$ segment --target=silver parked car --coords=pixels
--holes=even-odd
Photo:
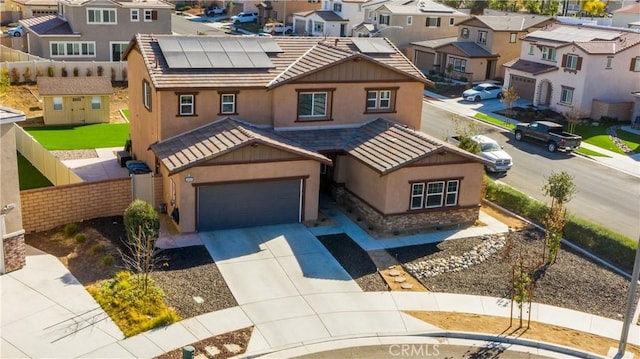
[[[500,100],[503,96],[503,87],[499,85],[488,83],[482,83],[475,86],[471,89],[465,90],[462,95],[462,98],[466,100],[477,102],[481,100],[498,98]]]

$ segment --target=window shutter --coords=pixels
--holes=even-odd
[[[581,70],[582,61],[582,57],[578,57],[577,62],[576,70]]]
[[[562,67],[566,67],[567,60],[567,56],[565,53],[562,57],[562,61],[561,65]]]
[[[437,18],[437,22],[436,26],[439,27],[440,27],[441,23],[441,18],[439,17]]]
[[[151,16],[152,20],[157,20],[157,12],[158,11],[154,10],[151,12]]]

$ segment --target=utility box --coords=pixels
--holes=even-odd
[[[125,167],[127,161],[132,160],[132,157],[128,151],[118,151],[117,154],[117,160],[121,167]]]
[[[194,359],[195,353],[195,348],[192,346],[186,346],[182,348],[182,359]]]

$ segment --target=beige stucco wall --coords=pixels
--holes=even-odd
[[[0,172],[0,208],[10,204],[14,204],[15,208],[4,215],[7,234],[17,232],[23,230],[19,185],[16,152],[16,145],[14,123],[10,123],[0,125],[0,165],[2,170]]]
[[[387,11],[381,10],[378,14],[383,14],[391,15],[389,26],[399,26],[403,28],[390,28],[387,30],[382,30],[382,36],[387,37],[398,47],[401,49],[407,48],[411,42],[437,39],[447,37],[456,36],[458,27],[454,25],[470,17],[469,16],[460,14],[456,15],[446,14],[434,14],[426,16],[424,15],[410,15],[392,14]],[[426,17],[441,17],[441,25],[438,27],[426,27]],[[408,26],[407,21],[407,16],[412,16],[412,24]],[[449,23],[453,17],[454,26]],[[377,25],[381,28],[385,28],[385,25]],[[379,20],[379,16],[376,18]]]
[[[176,186],[176,199],[180,213],[179,229],[183,233],[196,231],[196,186],[206,184],[213,184],[223,182],[231,182],[251,181],[263,179],[270,179],[304,177],[305,181],[303,199],[304,204],[303,213],[303,220],[310,221],[317,219],[318,211],[319,179],[320,164],[316,161],[310,160],[301,160],[297,161],[277,162],[194,167],[173,176]],[[171,189],[168,180],[165,184],[165,199]],[[194,178],[194,182],[188,184],[184,179],[189,174]],[[169,214],[173,208],[169,208]]]
[[[66,96],[62,97],[63,103],[62,110],[53,110],[53,98],[57,96],[44,96],[43,107],[44,121],[46,125],[69,124],[96,123],[109,122],[110,110],[110,96],[101,95],[101,105],[100,109],[92,109],[92,95],[80,96]],[[81,101],[73,101],[74,98],[81,98]]]
[[[410,203],[411,181],[427,181],[445,179],[460,179],[460,187],[458,201],[460,207],[474,206],[480,203],[481,186],[484,169],[481,163],[446,164],[435,166],[405,167],[386,175],[382,176],[374,170],[351,157],[346,157],[340,168],[344,173],[337,174],[338,178],[344,176],[345,187],[350,191],[382,213],[387,214],[405,213],[410,209]]]
[[[143,161],[148,164],[150,168],[154,168],[155,164],[155,157],[152,152],[148,149],[149,145],[159,140],[160,130],[157,117],[160,117],[159,106],[160,99],[156,96],[153,84],[150,80],[140,53],[136,48],[130,54],[128,58],[129,77],[128,86],[129,101],[128,105],[130,112],[130,132],[132,144],[132,153],[134,158]],[[143,104],[142,95],[142,85],[144,79],[151,85],[152,96],[151,107],[151,111],[147,110]]]
[[[324,87],[318,84],[295,84],[282,86],[273,90],[273,101],[274,105],[273,126],[277,128],[286,127],[331,126],[357,124],[380,117],[406,124],[414,129],[420,127],[424,83],[418,82],[398,82],[394,83],[384,82],[372,82],[364,85],[360,83],[338,83],[330,84],[325,88],[335,88],[332,98],[332,121],[304,121],[296,122],[297,116],[297,89],[316,89]],[[365,88],[390,88],[399,86],[395,100],[395,113],[365,113],[366,99],[366,93]]]

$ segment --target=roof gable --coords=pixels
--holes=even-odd
[[[555,22],[555,20],[549,16],[531,15],[480,15],[463,21],[458,24],[490,29],[494,31],[524,31],[532,27],[539,27],[546,23]]]

